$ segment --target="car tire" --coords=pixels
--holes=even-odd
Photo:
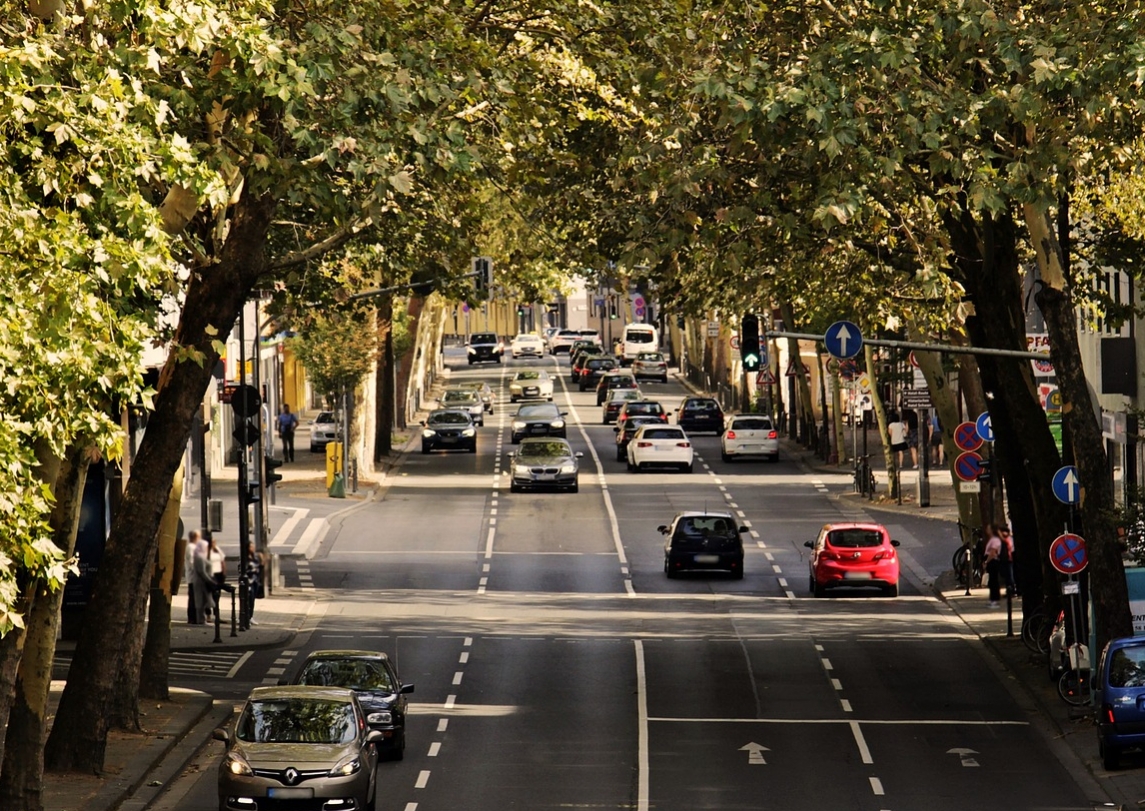
[[[575,480],[569,489],[570,492],[575,494],[579,492],[579,482]]]
[[[625,450],[622,448],[618,447],[616,451],[616,461],[620,462],[625,461],[626,457]]]
[[[722,461],[729,463],[733,461],[733,457],[725,452],[721,452],[721,457]]]
[[[511,436],[511,443],[514,444],[519,444],[520,440],[520,436],[514,434],[514,435]]]
[[[899,596],[899,587],[898,582],[894,584],[890,585],[885,588],[885,594],[887,597],[896,598]]]
[[[521,491],[521,489],[515,482],[511,482],[510,487],[510,493],[517,493]]]
[[[694,472],[694,463],[689,463],[683,467],[683,472],[690,474]]]
[[[814,597],[818,598],[822,598],[826,596],[826,592],[825,588],[816,582],[812,582],[812,590]]]
[[[468,365],[471,366],[474,364],[474,361],[471,359],[468,360]]]
[[[669,559],[665,558],[664,567],[664,573],[668,579],[676,579],[677,573],[671,568]]]
[[[579,391],[584,393],[587,389],[586,385],[580,384],[579,387]]]
[[[744,577],[744,572],[741,565],[740,569],[732,573],[732,579],[737,580],[742,580]]]
[[[1104,768],[1108,771],[1113,771],[1119,769],[1119,760],[1120,752],[1119,748],[1108,744],[1099,739],[1099,750]]]
[[[772,454],[769,458],[769,462],[773,463],[777,463],[779,460],[779,453],[774,453],[776,454]]]
[[[432,447],[428,445],[423,443],[422,448],[422,454],[430,454],[432,450]]]
[[[310,444],[310,452],[312,453],[316,453],[320,451],[321,449],[312,444],[311,446]]]
[[[476,454],[477,450],[476,443],[475,443],[469,447],[468,452],[474,454]]]
[[[663,383],[667,383],[668,381],[667,375],[666,375],[662,377],[661,376],[660,382]]]
[[[638,468],[631,461],[626,459],[626,468],[628,472],[637,472]]]
[[[511,404],[515,404],[517,402],[518,398],[515,396],[511,396],[510,400]]]

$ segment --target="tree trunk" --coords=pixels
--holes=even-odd
[[[376,357],[375,420],[375,433],[373,459],[375,469],[380,471],[382,464],[392,452],[392,441],[395,404],[393,342],[393,300],[391,295],[384,295],[379,300],[376,314],[378,350]]]
[[[1110,638],[1133,634],[1132,616],[1129,609],[1127,588],[1114,519],[1116,506],[1099,424],[1092,405],[1089,385],[1085,377],[1076,330],[1076,314],[1065,273],[1066,263],[1048,215],[1026,206],[1025,219],[1035,251],[1043,285],[1035,297],[1045,319],[1053,363],[1063,401],[1063,418],[1067,423],[1081,486],[1080,513],[1089,562],[1087,572],[1095,615],[1093,619],[1098,651]]]
[[[8,811],[42,811],[44,741],[47,734],[47,710],[63,590],[52,592],[40,591],[28,616],[26,642],[17,673],[12,706],[7,725],[8,745],[4,747],[0,778],[0,807]],[[81,504],[91,457],[89,447],[73,444],[59,468],[53,490],[55,501],[51,517],[54,543],[70,557],[74,554]]]
[[[176,568],[176,544],[179,539],[179,516],[183,490],[184,470],[181,466],[174,477],[167,508],[160,524],[158,560],[151,583],[147,626],[138,685],[138,697],[166,701],[169,697],[169,675],[171,599],[177,585],[174,579]]]
[[[981,355],[977,360],[993,429],[998,470],[1005,482],[1011,505],[1009,512],[1021,575],[1037,581],[1032,565],[1043,573],[1044,595],[1051,604],[1058,598],[1051,587],[1058,579],[1050,574],[1048,546],[1060,532],[1066,515],[1064,506],[1053,496],[1050,475],[1061,462],[1045,413],[1038,398],[1028,360]],[[966,211],[959,216],[946,218],[956,257],[956,279],[962,283],[974,304],[975,314],[966,322],[972,345],[1024,351],[1026,344],[1017,248],[1018,230],[1011,215],[979,221]]]
[[[213,343],[229,334],[254,283],[264,270],[267,233],[276,206],[268,194],[260,198],[241,198],[234,208],[228,239],[215,264],[196,268],[192,272],[172,351],[161,373],[155,403],[119,508],[114,517],[85,617],[72,668],[46,748],[46,768],[53,770],[101,771],[104,762],[110,711],[117,672],[126,660],[132,638],[138,639],[154,560],[158,531],[174,475],[182,459],[195,413],[199,409],[219,356]],[[180,349],[198,351],[201,362],[184,358]]]

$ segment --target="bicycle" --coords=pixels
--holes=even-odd
[[[1031,652],[1044,654],[1048,651],[1052,628],[1048,624],[1048,619],[1043,608],[1039,607],[1030,611],[1022,621],[1021,630],[1022,641]]]
[[[1069,666],[1061,675],[1058,681],[1058,690],[1060,697],[1070,705],[1077,706],[1087,702],[1090,697],[1090,673],[1088,647],[1080,643],[1074,643],[1068,647],[1068,657]]]
[[[868,461],[869,456],[865,455],[856,458],[853,470],[853,485],[855,493],[873,498],[876,488],[876,480]]]
[[[960,586],[967,586],[967,544],[960,544],[953,554],[951,563]],[[976,540],[972,548],[971,565],[971,587],[980,587],[984,571],[982,546],[980,540]]]

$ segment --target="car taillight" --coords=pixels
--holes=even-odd
[[[735,439],[736,435],[734,431],[732,430],[728,430],[726,434],[726,438],[729,439]]]
[[[1108,704],[1104,704],[1102,708],[1102,713],[1106,722],[1112,724],[1116,722],[1115,719],[1112,705]]]
[[[776,431],[772,430],[767,435],[769,439],[776,439],[778,435]]]
[[[659,415],[660,419],[661,422],[666,423],[668,422],[668,416],[665,414],[661,415]]]
[[[873,556],[872,560],[876,561],[883,560],[894,560],[896,556],[895,550],[891,549],[889,550],[884,550],[877,553]]]
[[[640,448],[652,447],[652,443],[650,442],[643,441],[637,443],[637,447]]]
[[[676,443],[676,446],[679,447],[683,448],[687,448],[691,447],[690,442],[680,442]]]
[[[819,555],[820,559],[830,560],[835,561],[840,559],[838,554],[832,551],[824,550]]]

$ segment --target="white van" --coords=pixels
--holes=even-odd
[[[658,331],[654,325],[639,323],[632,323],[625,327],[621,350],[621,359],[623,363],[630,364],[640,353],[659,351],[659,338]]]

